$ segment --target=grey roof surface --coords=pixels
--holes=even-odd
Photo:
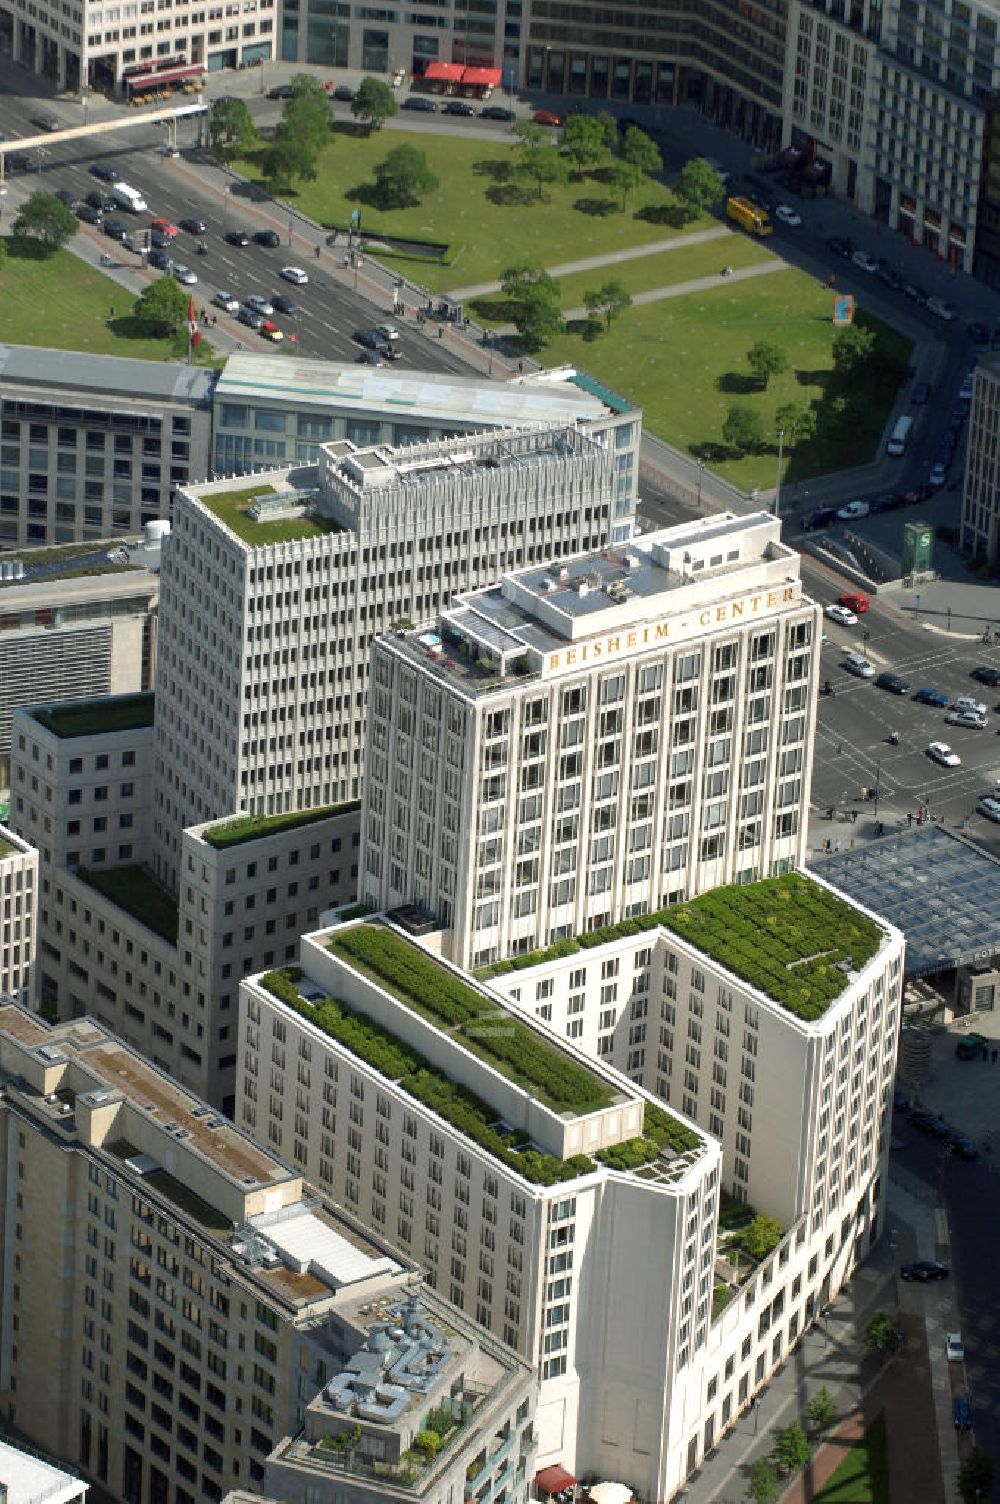
[[[1000,952],[1000,861],[978,845],[937,825],[906,830],[856,848],[811,862],[811,869],[858,902],[897,926],[906,938],[904,973],[907,978],[929,976]]]
[[[187,403],[207,402],[210,398],[216,372],[183,364],[44,348],[0,345],[0,384],[5,380],[46,388],[46,400],[58,400],[48,388],[62,388],[138,400],[169,400]]]

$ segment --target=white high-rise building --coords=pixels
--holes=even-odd
[[[804,858],[818,667],[819,608],[802,593],[798,554],[781,542],[779,521],[760,513],[688,522],[617,547],[539,563],[459,596],[432,628],[390,632],[375,642],[362,828],[361,896],[379,910],[415,903],[451,932],[443,943],[459,965],[478,966],[676,902],[710,888],[786,872]]]
[[[813,878],[794,874],[703,895],[660,916],[561,943],[491,987],[476,982],[385,919],[346,924],[303,938],[299,965],[251,978],[241,987],[238,1122],[427,1269],[436,1290],[538,1366],[538,1464],[620,1479],[644,1499],[669,1499],[783,1361],[809,1322],[852,1273],[880,1232],[900,1004],[902,936]],[[588,1059],[581,1046],[602,1029],[606,1011],[647,1040],[648,1063],[633,1083],[607,1059]],[[754,1214],[774,1218],[767,1244],[753,1259],[736,1247]]]

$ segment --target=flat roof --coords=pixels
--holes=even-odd
[[[188,404],[205,404],[211,395],[216,372],[177,362],[140,360],[133,358],[64,350],[0,344],[0,383],[6,380],[40,388],[40,399],[58,405],[58,388],[75,390],[82,402],[88,393],[101,398],[118,397],[127,402],[165,400]],[[0,387],[0,399],[5,395]]]
[[[151,690],[125,695],[99,697],[87,700],[54,702],[34,707],[31,712],[34,718],[42,727],[61,739],[65,739],[124,731],[131,731],[152,726],[154,718],[154,695]]]
[[[265,1214],[252,1220],[252,1225],[292,1268],[311,1273],[335,1290],[370,1279],[377,1275],[391,1275],[401,1272],[402,1266],[387,1256],[374,1256],[346,1238],[329,1222],[304,1207],[295,1215],[272,1219]]]
[[[930,976],[1000,954],[1000,860],[974,842],[935,824],[907,829],[812,862],[811,867],[823,879],[897,926],[906,937],[904,976],[908,979]]]
[[[67,1472],[4,1442],[0,1442],[0,1482],[5,1492],[6,1504],[58,1504],[84,1496],[89,1485]]]
[[[334,409],[364,409],[366,413],[405,422],[408,417],[450,424],[487,426],[592,422],[607,417],[608,405],[573,379],[550,381],[521,378],[508,382],[444,373],[407,371],[243,352],[230,355],[215,387],[215,400],[232,402],[251,397],[263,404],[270,400],[293,405],[297,410],[310,403]]]

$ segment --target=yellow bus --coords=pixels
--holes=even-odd
[[[774,232],[767,212],[745,197],[729,197],[726,206],[727,217],[735,221],[748,233],[759,236],[767,236]]]

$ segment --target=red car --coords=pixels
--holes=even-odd
[[[178,227],[168,220],[162,217],[156,217],[151,220],[151,228],[170,238],[175,237],[178,233]]]
[[[563,118],[557,114],[546,109],[540,109],[535,111],[532,118],[535,124],[553,127],[560,127],[563,123]]]
[[[864,614],[870,610],[870,600],[866,595],[858,593],[846,593],[838,596],[838,604],[858,614]]]

